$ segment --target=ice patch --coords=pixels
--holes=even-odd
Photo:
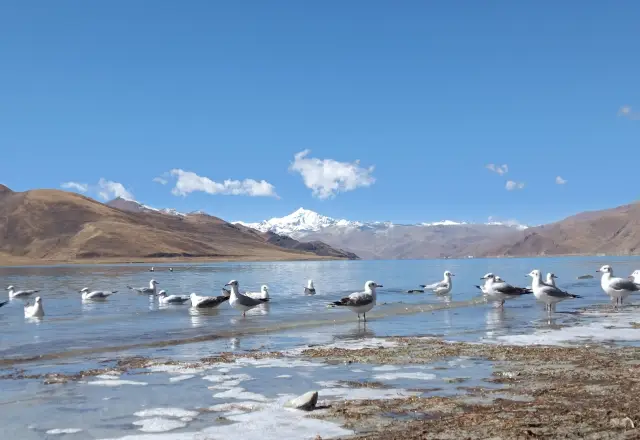
[[[95,376],[97,379],[110,380],[114,380],[119,378],[120,376],[120,374],[108,373],[104,374],[103,374]]]
[[[160,434],[130,435],[110,440],[176,440],[231,439],[254,440],[289,440],[312,439],[318,436],[325,438],[344,437],[354,435],[353,431],[345,429],[335,423],[306,417],[308,413],[302,411],[285,409],[282,405],[295,396],[290,395],[282,397],[256,412],[228,416],[229,421],[236,423],[224,425],[217,424],[197,432]]]
[[[404,379],[427,380],[432,380],[436,378],[436,374],[417,372],[391,372],[373,376],[375,380],[391,380]]]
[[[130,381],[130,380],[109,379],[111,380],[99,380],[87,382],[87,384],[91,385],[100,386],[115,386],[130,385],[145,386],[149,384],[145,382]]]
[[[558,329],[541,329],[531,334],[499,336],[496,340],[509,345],[569,345],[577,343],[602,342],[627,342],[640,341],[640,328],[634,328],[631,323],[640,321],[640,316],[636,313],[620,313],[615,315],[599,315],[605,318],[588,324]]]
[[[250,380],[254,378],[246,374],[240,374],[230,375],[224,374],[226,375],[213,375],[203,376],[202,379],[212,382],[217,383],[221,383],[231,381],[241,381],[239,382]]]
[[[184,375],[194,375],[204,373],[207,369],[200,367],[189,367],[182,365],[155,365],[148,367],[148,370],[155,372],[163,372],[171,374]]]
[[[219,393],[213,395],[214,398],[219,398],[223,399],[228,398],[239,400],[252,400],[264,402],[269,401],[266,397],[260,394],[255,393],[246,391],[245,389],[240,387],[236,387],[223,392]]]
[[[63,429],[51,429],[47,431],[46,432],[47,435],[55,435],[74,434],[79,433],[83,431],[82,429],[72,428],[65,428]]]
[[[283,375],[279,375],[275,377],[277,378],[291,378],[292,376],[293,375],[284,374]]]
[[[251,366],[257,368],[288,368],[311,367],[322,367],[326,365],[324,363],[314,362],[287,357],[288,358],[267,358],[259,359],[243,358],[235,360],[237,364],[245,366]]]
[[[369,339],[346,340],[324,345],[311,346],[289,350],[287,353],[293,355],[298,355],[309,348],[316,349],[334,349],[357,350],[368,348],[390,348],[399,346],[398,342],[380,338],[371,338]]]
[[[178,376],[169,378],[169,381],[172,382],[179,382],[197,377],[194,375],[180,375],[182,376]]]
[[[136,412],[134,415],[141,418],[160,417],[188,418],[192,418],[196,417],[199,413],[195,411],[192,411],[179,408],[153,408]]]
[[[399,370],[400,368],[396,366],[390,365],[381,365],[383,366],[378,366],[371,369],[374,371],[392,371]]]
[[[318,381],[317,384],[325,388],[319,391],[319,396],[326,397],[338,397],[348,400],[391,399],[401,397],[407,397],[420,395],[420,392],[415,392],[402,389],[384,389],[362,388],[352,388],[341,386],[340,383],[333,381]]]
[[[155,418],[145,419],[133,422],[134,425],[141,426],[140,431],[145,432],[157,433],[170,431],[188,426],[186,423],[178,420],[165,419],[156,417]]]

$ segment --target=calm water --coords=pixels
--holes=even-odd
[[[579,275],[592,274],[603,264],[611,264],[620,277],[640,268],[640,258],[592,258],[482,259],[435,261],[355,261],[205,264],[194,266],[157,266],[153,274],[143,265],[0,268],[0,284],[41,290],[46,316],[41,320],[25,320],[22,309],[24,301],[16,298],[0,310],[0,358],[7,370],[15,366],[33,373],[77,371],[118,356],[138,355],[193,360],[222,351],[263,350],[285,350],[309,344],[324,344],[394,335],[433,335],[455,340],[525,343],[545,342],[569,330],[580,336],[605,333],[612,327],[592,322],[589,315],[572,313],[588,305],[609,303],[599,286],[599,279],[576,280]],[[461,359],[447,365],[447,370],[435,369],[436,365],[378,372],[371,366],[336,366],[305,364],[238,365],[231,373],[240,375],[236,383],[221,384],[217,390],[208,389],[225,368],[206,371],[147,372],[120,378],[132,382],[78,383],[43,385],[41,380],[0,380],[0,415],[7,438],[34,439],[65,438],[76,439],[119,438],[148,432],[149,437],[129,437],[133,439],[261,438],[267,430],[280,440],[346,434],[333,425],[294,417],[282,410],[281,399],[313,389],[322,389],[324,398],[374,397],[361,390],[342,388],[336,380],[379,380],[392,387],[390,394],[406,389],[438,387],[440,395],[459,392],[443,379],[453,376],[465,376],[468,386],[487,385],[479,382],[492,368],[485,362]],[[477,302],[479,278],[486,272],[495,272],[514,285],[530,285],[526,274],[535,268],[558,275],[558,285],[585,298],[561,303],[551,320],[532,296],[508,302],[502,311]],[[241,290],[258,291],[261,284],[268,284],[272,302],[248,313],[245,319],[226,303],[214,311],[194,312],[188,305],[160,307],[155,299],[129,291],[126,286],[146,286],[152,277],[160,283],[158,287],[174,294],[218,295],[222,286],[231,279],[239,279]],[[350,311],[327,308],[327,303],[359,289],[371,278],[385,287],[379,290],[378,304],[365,326]],[[406,294],[406,290],[441,279],[444,269],[455,273],[453,294],[450,303],[431,294]],[[251,411],[218,408],[210,414],[198,412],[200,408],[248,401],[261,405],[262,417],[243,420]],[[78,292],[83,287],[120,291],[104,302],[83,303]],[[640,335],[626,328],[616,333],[616,339],[636,343]],[[313,279],[318,293],[313,297],[301,294],[308,278]],[[142,415],[138,412],[158,408],[175,408],[174,414]],[[633,320],[623,313],[619,315],[620,322]],[[10,364],[41,355],[39,360]],[[55,429],[74,429],[82,431],[64,433]],[[222,415],[229,419],[223,423],[217,418]],[[247,433],[247,423],[256,429]]]

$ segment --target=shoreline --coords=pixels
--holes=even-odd
[[[19,257],[13,257],[0,255],[0,267],[35,266],[42,266],[43,267],[61,265],[99,265],[140,264],[201,263],[230,262],[277,262],[300,261],[359,261],[335,257],[328,256],[308,255],[303,255],[288,257],[277,257],[249,255],[229,257],[173,257],[169,258],[155,257],[150,258],[138,257],[124,257],[93,259],[51,260],[36,259]]]

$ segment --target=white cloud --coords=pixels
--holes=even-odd
[[[619,110],[617,114],[618,116],[625,117],[632,120],[640,120],[640,112],[636,111],[633,111],[632,107],[630,106],[622,106]]]
[[[279,198],[273,185],[264,180],[258,181],[252,179],[238,180],[226,180],[222,183],[216,182],[206,177],[200,176],[193,172],[187,171],[180,169],[172,169],[169,174],[177,178],[175,186],[172,190],[172,194],[185,196],[193,192],[200,191],[210,194],[237,195],[272,197]]]
[[[505,188],[509,191],[522,189],[526,186],[524,182],[517,182],[510,180],[506,182]]]
[[[130,200],[134,200],[133,194],[128,191],[121,183],[110,181],[100,177],[98,184],[98,194],[103,200],[107,200],[119,197],[125,199]]]
[[[508,171],[508,165],[506,164],[500,165],[492,164],[493,163],[486,165],[486,168],[493,172],[498,173],[496,174],[502,175],[506,174]]]
[[[361,187],[367,187],[375,183],[375,179],[372,175],[374,169],[374,165],[367,168],[360,167],[359,160],[352,162],[340,162],[330,159],[306,158],[311,150],[305,150],[298,153],[294,156],[294,162],[290,165],[289,170],[300,173],[306,187],[312,189],[313,196],[322,199],[327,199],[336,196],[337,193],[351,191]]]
[[[559,185],[563,185],[567,183],[567,180],[563,179],[561,176],[557,176],[555,179],[555,183]]]
[[[162,177],[155,177],[152,181],[158,183],[162,185],[166,185],[168,182],[168,180]]]
[[[61,188],[66,189],[74,190],[82,193],[86,193],[89,189],[89,185],[87,184],[69,181],[70,182],[65,182],[61,184]]]

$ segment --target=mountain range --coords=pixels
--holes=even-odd
[[[581,213],[554,223],[532,227],[512,222],[490,222],[479,224],[446,220],[434,223],[396,224],[389,222],[363,222],[330,218],[302,208],[286,216],[256,223],[234,222],[262,232],[272,232],[290,236],[300,241],[319,240],[332,246],[337,246],[367,259],[404,259],[519,256],[605,254],[626,255],[640,253],[640,203],[634,203],[611,209]]]
[[[0,184],[0,259],[4,262],[103,260],[117,260],[197,257],[209,259],[283,260],[330,258],[358,258],[354,255],[337,250],[323,243],[301,243],[287,237],[277,238],[273,233],[264,233],[229,223],[219,218],[202,213],[183,214],[173,210],[157,210],[130,200],[117,199],[108,205],[75,193],[56,190],[34,190],[23,192],[15,192]]]

